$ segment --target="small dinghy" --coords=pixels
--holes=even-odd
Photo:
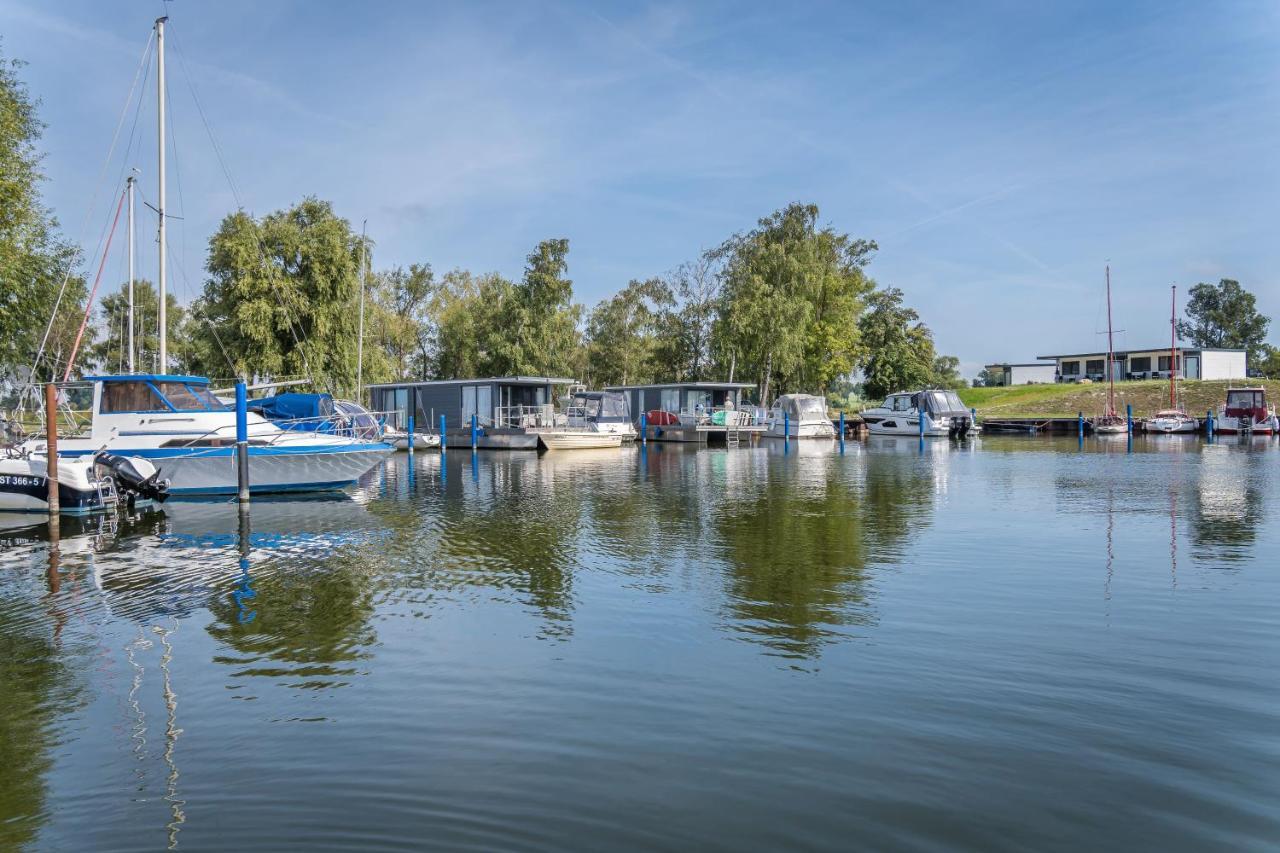
[[[131,507],[143,502],[163,502],[167,497],[168,482],[159,479],[159,472],[147,460],[105,453],[71,458],[59,458],[57,468],[59,510],[66,514],[79,515],[112,510],[122,501]],[[0,512],[48,512],[48,461],[46,455],[12,452],[0,459]]]

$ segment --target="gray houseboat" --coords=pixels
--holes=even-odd
[[[445,419],[448,443],[469,445],[472,415],[476,416],[478,427],[477,447],[491,449],[538,449],[538,430],[552,428],[554,420],[554,387],[574,385],[574,379],[553,377],[511,376],[492,378],[382,383],[369,386],[373,411],[386,413],[387,422],[399,429],[406,429],[408,416],[413,414],[417,432],[439,432],[441,414]]]
[[[626,393],[632,415],[638,422],[642,413],[646,416],[645,436],[648,440],[707,443],[733,441],[743,434],[764,432],[765,424],[755,408],[743,402],[744,392],[756,389],[753,383],[727,382],[687,382],[644,385],[608,386],[605,390]]]

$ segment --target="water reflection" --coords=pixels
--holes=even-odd
[[[1194,491],[1196,506],[1192,516],[1191,534],[1197,560],[1211,564],[1236,564],[1248,559],[1264,516],[1262,501],[1263,480],[1269,474],[1274,476],[1274,466],[1264,467],[1265,456],[1257,451],[1268,449],[1268,440],[1245,438],[1238,440],[1228,436],[1203,450],[1199,476]]]

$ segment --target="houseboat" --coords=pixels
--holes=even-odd
[[[624,394],[628,399],[629,411],[637,422],[643,414],[647,440],[698,443],[726,443],[743,435],[763,433],[766,428],[765,417],[747,404],[743,395],[757,387],[751,383],[725,382],[687,382],[644,385],[609,386],[604,390]]]
[[[556,386],[574,386],[575,380],[570,378],[523,376],[384,383],[369,386],[372,410],[385,413],[387,424],[399,433],[407,433],[409,416],[414,418],[414,432],[439,434],[442,415],[445,423],[445,437],[448,444],[470,445],[473,415],[477,426],[476,446],[481,449],[538,450],[538,432],[565,426],[558,423],[554,405]]]

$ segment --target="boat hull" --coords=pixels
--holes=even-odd
[[[788,432],[782,423],[771,423],[763,435],[771,438],[804,439],[830,439],[836,437],[836,431],[834,425],[829,422],[819,421],[815,422],[791,423]]]
[[[13,459],[0,459],[0,512],[48,512],[48,486],[46,461],[39,458],[17,458]],[[117,505],[118,497],[114,487],[107,483],[102,483],[92,476],[93,464],[89,459],[81,460],[61,460],[58,487],[59,511],[65,514],[78,515],[111,510]]]
[[[540,443],[545,450],[597,449],[621,447],[622,435],[589,431],[567,432],[552,431],[545,431],[537,434]]]

